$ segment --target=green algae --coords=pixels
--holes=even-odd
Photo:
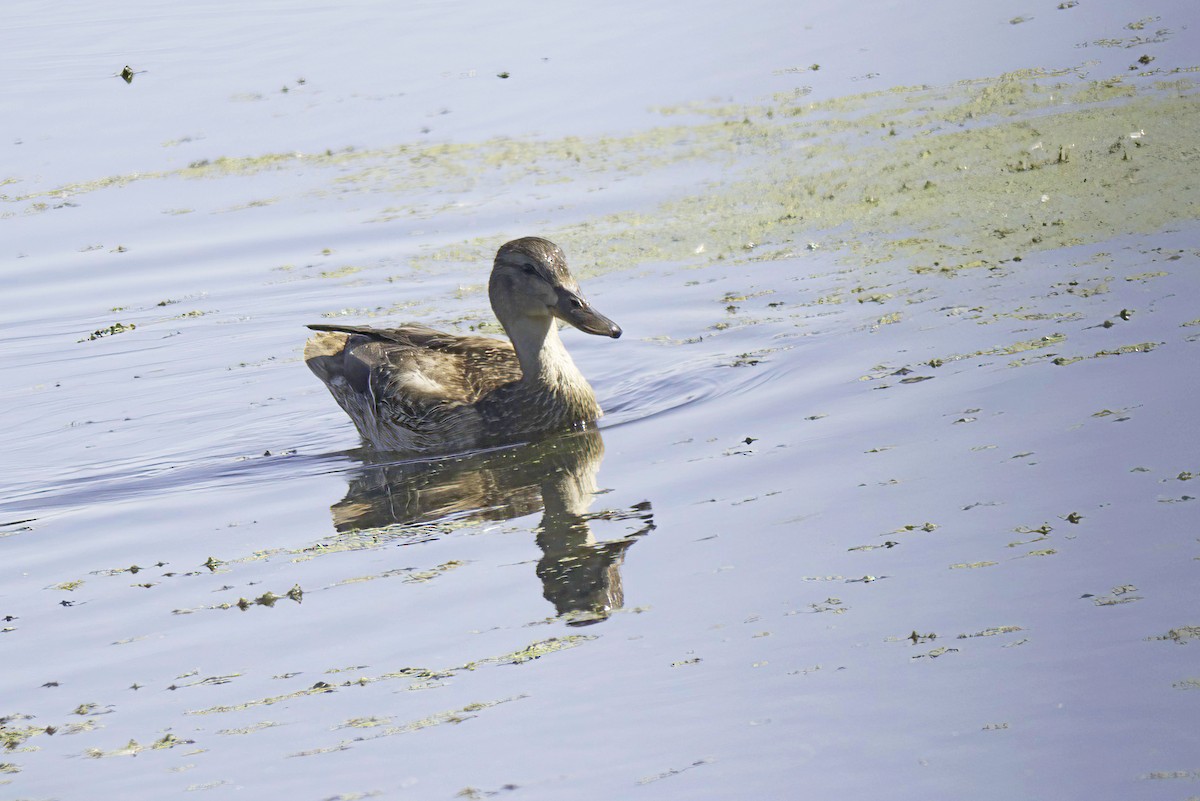
[[[416,570],[405,573],[404,580],[411,583],[426,583],[438,577],[451,570],[464,566],[466,562],[459,560],[450,560],[433,568],[424,571]]]
[[[261,721],[247,726],[237,728],[221,729],[216,732],[221,735],[236,736],[250,734],[284,725],[274,721]]]
[[[19,721],[31,719],[33,716],[18,714],[8,714],[0,719],[0,748],[7,752],[12,752],[37,749],[25,745],[28,740],[43,735],[51,735],[57,732],[59,727],[40,725],[13,725]]]
[[[935,659],[948,654],[958,652],[960,649],[948,647],[939,647],[922,654],[916,654],[909,658],[914,660],[924,658]]]
[[[123,323],[117,322],[105,328],[98,329],[86,337],[76,341],[80,343],[97,340],[104,337],[111,336],[130,331],[135,330],[137,326],[132,323]]]
[[[1138,353],[1149,353],[1165,343],[1160,342],[1144,342],[1098,351],[1090,356],[1062,356],[1052,359],[1051,363],[1059,366],[1063,366],[1089,359],[1094,359]]]
[[[389,724],[392,719],[385,717],[370,716],[366,717],[352,718],[342,723],[338,728],[373,728]]]
[[[334,279],[343,278],[361,272],[364,268],[360,266],[346,265],[334,269],[320,272],[319,277],[325,279]]]
[[[772,124],[759,146],[776,161],[770,177],[751,172],[703,194],[664,202],[656,219],[630,212],[565,227],[560,237],[599,261],[616,261],[625,249],[636,248],[642,258],[696,263],[698,241],[709,259],[746,260],[747,243],[794,242],[814,231],[870,224],[872,234],[856,234],[830,246],[856,250],[869,247],[877,259],[904,257],[918,262],[932,252],[939,272],[998,263],[1017,252],[1042,250],[1110,238],[1115,233],[1152,231],[1173,220],[1195,217],[1197,204],[1185,191],[1186,171],[1179,169],[1196,143],[1184,122],[1197,112],[1194,95],[1134,97],[1119,105],[1106,104],[1092,95],[1060,88],[1015,90],[1013,75],[997,81],[1016,110],[1028,113],[1036,104],[1017,102],[1031,93],[1053,109],[1033,119],[1006,119],[966,130],[929,130],[908,140],[851,146],[835,134],[795,155],[799,124]],[[481,239],[423,255],[426,262],[479,262],[494,243]],[[947,122],[932,110],[919,122],[927,128]],[[1178,192],[1181,204],[1162,204],[1156,198]],[[1136,133],[1149,129],[1158,132],[1154,144]],[[994,112],[994,101],[980,109],[977,116]],[[610,231],[621,228],[624,239],[615,242]]]
[[[1008,625],[994,627],[968,634],[961,634],[957,635],[956,639],[965,639],[996,636],[1001,635],[1018,632],[1023,630],[1022,626]]]
[[[49,589],[63,591],[73,591],[77,589],[85,583],[85,580],[80,579],[57,583],[46,588]]]
[[[334,744],[292,753],[292,757],[312,756],[344,750],[352,745],[365,741],[414,732],[433,727],[449,724],[461,724],[475,717],[480,712],[507,703],[529,697],[524,694],[510,697],[484,701],[477,701],[455,709],[437,712],[422,718],[398,725],[386,725],[383,721],[372,718],[362,718],[353,720],[370,722],[357,725],[351,722],[344,723],[343,727],[369,730],[369,733],[359,733],[351,740],[345,740]]]
[[[450,571],[468,564],[465,560],[450,560],[431,568],[422,571],[414,568],[400,568],[392,569],[375,574],[347,578],[339,581],[333,586],[361,583],[382,578],[398,577],[406,583],[427,583]]]
[[[1190,641],[1200,639],[1200,626],[1193,626],[1189,625],[1171,629],[1162,635],[1149,637],[1146,639],[1171,641],[1179,644],[1185,644]]]
[[[1127,345],[1112,349],[1103,350],[1096,353],[1092,358],[1097,358],[1105,356],[1112,356],[1133,353],[1146,353],[1151,351],[1163,343],[1149,342]]]
[[[136,756],[145,750],[161,750],[173,748],[180,745],[193,744],[193,740],[181,738],[169,732],[157,740],[145,745],[139,743],[134,739],[130,739],[126,745],[120,748],[107,751],[99,748],[90,748],[85,750],[84,755],[93,758],[103,758],[121,756]]]
[[[509,186],[605,180],[614,176],[652,174],[682,163],[721,167],[726,177],[697,193],[664,200],[654,209],[627,209],[566,224],[546,234],[570,243],[585,276],[636,261],[661,260],[691,264],[794,255],[794,246],[833,228],[844,232],[837,241],[821,243],[856,258],[866,251],[874,261],[903,258],[917,265],[935,263],[939,272],[998,263],[1019,252],[1045,250],[1158,229],[1174,220],[1196,218],[1200,202],[1187,188],[1198,137],[1194,121],[1198,102],[1191,80],[1151,83],[1121,75],[1080,85],[1060,80],[1077,71],[1032,69],[940,87],[906,87],[808,103],[788,92],[759,104],[694,104],[660,111],[664,116],[701,118],[699,123],[665,125],[624,135],[549,139],[494,138],[477,142],[405,144],[375,149],[215,157],[174,170],[113,176],[0,199],[27,203],[42,197],[61,199],[145,180],[196,179],[329,169],[329,189],[340,193],[411,192],[422,187],[450,194],[483,181]],[[491,257],[495,235],[424,251],[413,266],[477,264]],[[454,213],[453,203],[434,210],[425,201],[419,206],[396,206],[375,218]],[[761,170],[761,159],[770,159],[771,171]]]
[[[407,667],[373,676],[363,675],[334,684],[320,681],[311,686],[284,693],[246,701],[238,704],[222,705],[187,711],[188,715],[224,714],[261,706],[269,706],[303,697],[334,692],[340,689],[357,686],[361,687],[383,681],[408,680],[410,690],[425,689],[462,672],[474,671],[485,665],[519,665],[555,653],[576,647],[598,638],[590,635],[568,635],[560,637],[553,637],[532,643],[524,648],[510,653],[487,657],[455,667],[437,670]]]
[[[210,556],[202,565],[213,572],[229,570],[229,566],[266,561],[275,558],[289,558],[293,561],[305,561],[325,555],[375,549],[398,542],[420,540],[447,535],[471,524],[463,521],[439,521],[434,523],[411,524],[398,524],[345,531],[307,546],[261,550],[238,557],[223,559]],[[448,567],[439,571],[459,566],[458,563],[447,563]]]
[[[554,637],[534,643],[522,650],[487,660],[483,663],[507,664],[515,665],[538,659],[549,654],[576,647],[586,642],[597,639],[593,636],[581,635],[569,635],[560,637]],[[472,663],[471,670],[476,665],[481,663]]]
[[[220,604],[217,608],[227,608],[236,607],[244,611],[255,605],[269,607],[273,607],[278,600],[289,599],[297,603],[302,603],[303,592],[298,583],[284,594],[280,595],[268,591],[252,600],[241,598],[233,604]]]

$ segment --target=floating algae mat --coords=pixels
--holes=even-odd
[[[1197,218],[1196,153],[1200,145],[1200,98],[1189,70],[1169,81],[1164,76],[1082,81],[1076,73],[1032,70],[938,88],[909,87],[806,104],[804,91],[782,94],[761,105],[693,105],[660,110],[672,124],[628,135],[537,140],[498,139],[462,144],[401,145],[384,149],[221,157],[168,171],[115,176],[7,198],[36,213],[79,195],[148,180],[187,179],[213,181],[235,176],[324,171],[332,182],[311,190],[314,194],[405,193],[432,188],[442,193],[503,188],[573,196],[571,185],[665,174],[655,184],[668,186],[672,168],[698,165],[713,175],[694,193],[665,190],[658,206],[620,210],[543,232],[588,255],[587,273],[646,259],[698,263],[715,259],[771,259],[809,244],[852,249],[856,264],[905,257],[918,269],[947,272],[998,263],[1029,252],[1094,242],[1115,234],[1152,232],[1175,220]],[[486,262],[495,242],[489,237],[421,254],[416,266]],[[413,215],[451,217],[462,211],[448,203],[440,206],[392,206],[373,219],[385,221]]]

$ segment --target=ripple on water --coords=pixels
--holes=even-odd
[[[734,398],[762,390],[765,385],[787,379],[787,369],[759,370],[748,364],[735,367],[720,362],[716,356],[708,355],[677,363],[666,370],[649,371],[621,380],[613,389],[605,405],[604,427],[608,428],[638,422],[688,408],[702,408],[717,400]]]

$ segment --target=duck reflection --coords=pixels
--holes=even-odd
[[[626,552],[637,539],[654,529],[650,502],[643,502],[627,509],[594,513],[589,511],[599,490],[596,478],[605,449],[599,432],[593,429],[559,436],[518,447],[435,460],[387,464],[366,464],[350,479],[346,497],[331,508],[334,523],[339,533],[395,525],[412,525],[446,520],[465,521],[504,520],[542,512],[535,540],[542,553],[536,571],[543,584],[543,595],[571,625],[584,625],[602,620],[624,604],[619,570]],[[636,529],[619,539],[597,542],[591,528],[592,520],[632,520]]]

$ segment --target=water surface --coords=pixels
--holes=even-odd
[[[529,9],[429,3],[404,10],[366,2],[330,9],[257,4],[184,9],[18,4],[12,8],[0,104],[10,128],[1,169],[3,417],[9,435],[0,506],[4,798],[255,796],[267,798],[870,798],[1183,798],[1198,774],[1197,437],[1191,400],[1200,384],[1194,10],[1186,3],[1021,6],[776,4]],[[483,292],[490,256],[504,240],[529,233],[561,243],[592,302],[626,330],[621,341],[563,334],[608,412],[599,430],[473,454],[405,462],[362,452],[351,424],[300,361],[305,322],[418,322],[497,334]]]

